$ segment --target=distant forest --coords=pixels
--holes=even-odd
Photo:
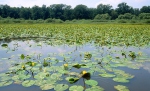
[[[81,5],[78,5],[74,8],[73,9],[70,5],[62,4],[53,4],[49,6],[43,5],[41,6],[43,7],[36,6],[36,5],[32,7],[11,7],[8,5],[0,5],[0,19],[3,18],[10,18],[19,19],[32,20],[36,20],[40,19],[45,20],[50,18],[53,19],[60,19],[64,21],[69,20],[78,19],[76,20],[83,19],[102,19],[107,20],[124,19],[150,19],[150,6],[144,6],[141,8],[134,8],[131,6],[127,5],[127,3],[123,2],[121,3],[119,3],[116,9],[113,9],[113,7],[111,5],[107,4],[108,5],[100,4],[95,8],[89,8],[85,5],[79,4]]]

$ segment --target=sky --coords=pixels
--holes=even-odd
[[[0,4],[6,5],[4,4],[6,4],[12,7],[22,7],[20,6],[27,7],[31,7],[35,5],[40,6],[40,8],[43,4],[47,6],[54,4],[62,4],[71,5],[73,9],[76,5],[82,4],[88,6],[90,8],[96,8],[98,4],[109,4],[113,6],[113,8],[117,8],[117,6],[119,3],[126,2],[127,4],[128,5],[133,7],[134,8],[141,8],[143,6],[150,6],[150,0],[0,0]]]

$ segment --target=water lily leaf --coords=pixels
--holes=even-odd
[[[57,84],[54,88],[55,91],[63,91],[67,89],[68,89],[69,86],[66,84]]]
[[[20,74],[19,76],[19,80],[20,79],[22,80],[27,79],[31,77],[31,75]]]
[[[78,69],[82,67],[80,66],[87,66],[84,64],[76,64],[72,66],[76,68]]]
[[[75,65],[72,66],[78,69],[81,68],[81,65],[77,64]]]
[[[84,91],[104,91],[104,89],[102,87],[98,86],[93,86],[90,88],[88,88]]]
[[[7,47],[9,46],[6,44],[2,44],[1,46],[6,48]]]
[[[12,80],[16,81],[19,80],[19,76],[18,75],[14,75],[12,78]]]
[[[134,69],[140,69],[142,66],[142,64],[130,64],[126,66],[129,68]]]
[[[78,81],[80,79],[76,77],[66,77],[66,80],[70,83],[72,84]]]
[[[13,81],[1,81],[0,83],[0,87],[7,86],[13,83]]]
[[[1,77],[0,81],[6,81],[11,80],[11,77],[9,76],[4,76],[2,77]]]
[[[38,79],[39,80],[35,80],[35,84],[33,85],[42,86],[44,84],[46,84],[46,80],[42,80]]]
[[[0,77],[3,77],[8,76],[8,75],[4,73],[0,73]]]
[[[83,87],[78,85],[73,85],[75,86],[71,86],[69,89],[69,91],[83,91],[85,89]]]
[[[58,73],[54,73],[51,75],[51,79],[56,80],[60,80],[60,79],[62,75],[63,74]]]
[[[129,91],[129,90],[126,86],[120,85],[116,85],[118,86],[114,86],[115,89],[119,91]]]
[[[20,58],[23,60],[25,58],[24,54],[21,54]]]
[[[44,84],[41,86],[39,87],[43,90],[47,90],[55,88],[54,87],[54,85],[52,84]]]
[[[29,87],[33,85],[34,85],[35,81],[33,80],[27,80],[23,82],[22,81],[22,85],[25,87]]]
[[[108,78],[107,77],[109,78],[111,77],[115,77],[115,75],[113,74],[105,73],[103,74],[99,74],[100,76]]]
[[[128,83],[130,81],[123,77],[116,77],[112,79],[116,82]]]
[[[98,85],[98,82],[94,80],[86,80],[85,82],[87,85],[94,86]]]
[[[48,73],[41,72],[39,73],[33,77],[36,79],[41,80],[45,78]]]

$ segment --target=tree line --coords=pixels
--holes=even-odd
[[[19,19],[32,20],[36,20],[41,19],[45,20],[49,18],[56,19],[60,19],[64,21],[66,20],[81,19],[104,19],[109,20],[122,19],[130,19],[138,17],[138,18],[143,19],[150,19],[150,6],[143,6],[143,7],[139,9],[140,8],[134,8],[128,5],[124,2],[120,3],[119,3],[116,9],[112,9],[114,8],[109,4],[106,5],[102,4],[97,5],[97,7],[95,8],[89,8],[85,5],[80,4],[73,8],[69,5],[63,4],[53,4],[49,6],[43,5],[41,6],[43,7],[36,6],[36,5],[32,7],[11,7],[8,5],[0,5],[0,17],[2,18],[6,18],[11,17],[9,18]]]

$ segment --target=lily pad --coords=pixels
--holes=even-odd
[[[83,91],[85,89],[83,87],[78,85],[73,85],[75,86],[71,86],[69,89],[69,91]]]
[[[90,88],[88,88],[84,91],[104,91],[104,89],[102,87],[98,86],[93,86]]]
[[[63,91],[67,89],[68,89],[69,86],[66,84],[57,84],[54,88],[55,91]]]
[[[20,74],[19,76],[19,80],[20,79],[22,80],[27,79],[31,77],[31,75]]]
[[[121,77],[117,77],[112,79],[116,82],[127,83],[130,81],[125,78]]]
[[[115,89],[119,91],[129,91],[129,90],[126,86],[120,85],[116,85],[118,86],[114,86]]]
[[[70,83],[72,84],[73,83],[77,82],[79,79],[80,78],[74,77],[67,77],[66,80]]]
[[[23,60],[25,57],[25,55],[23,54],[21,54],[20,58]]]
[[[85,82],[87,85],[94,86],[98,85],[98,82],[94,80],[86,80]]]
[[[13,83],[13,81],[4,81],[0,82],[0,87],[7,86]]]
[[[7,47],[9,46],[6,44],[2,44],[1,46],[6,48]]]
[[[41,72],[34,76],[35,79],[41,79],[41,80],[45,78],[47,74],[48,73]]]
[[[33,80],[27,80],[23,82],[22,81],[22,85],[25,87],[29,87],[33,85],[34,85],[35,81]]]
[[[103,74],[99,74],[100,76],[108,78],[115,77],[115,75],[113,74],[105,73]]]
[[[11,80],[11,77],[9,76],[4,76],[2,77],[1,77],[0,81],[6,81]]]
[[[52,84],[44,84],[41,86],[39,87],[43,90],[47,90],[55,88],[54,87],[54,85]]]

